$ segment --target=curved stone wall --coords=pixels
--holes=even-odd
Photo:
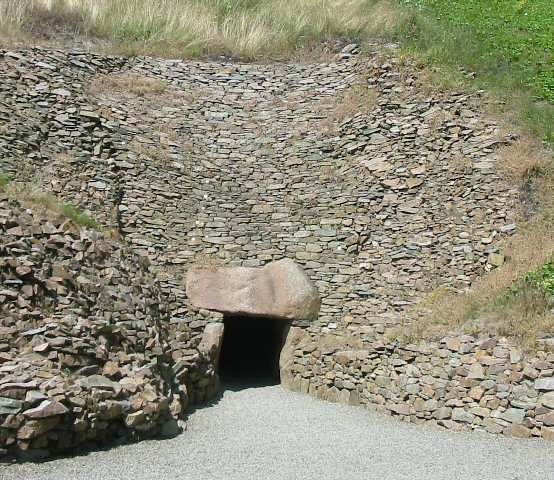
[[[15,178],[39,169],[42,173],[40,181],[58,196],[81,206],[123,237],[139,255],[147,256],[171,311],[171,325],[190,329],[180,338],[188,348],[197,347],[211,314],[189,308],[183,282],[187,269],[192,263],[258,266],[286,257],[296,259],[314,282],[322,299],[321,315],[311,325],[296,323],[313,343],[348,340],[345,347],[297,352],[291,386],[304,391],[347,390],[369,402],[402,405],[401,414],[415,421],[429,420],[435,412],[412,406],[431,399],[457,412],[460,405],[446,405],[447,389],[437,387],[435,396],[427,398],[392,384],[377,385],[377,378],[413,378],[397,368],[431,362],[438,382],[453,371],[452,386],[463,379],[460,354],[440,347],[436,355],[398,345],[381,346],[388,327],[402,321],[405,310],[438,285],[464,289],[479,275],[492,268],[491,254],[500,253],[506,237],[516,231],[514,208],[519,194],[501,181],[495,164],[497,147],[511,139],[500,136],[496,125],[483,117],[480,110],[481,98],[458,92],[435,91],[423,88],[417,67],[387,56],[377,48],[363,57],[343,56],[322,64],[281,63],[257,64],[114,58],[36,49],[17,52],[0,52],[2,118],[7,126],[0,131],[1,168]],[[154,91],[114,90],[105,79],[88,92],[86,87],[108,71],[113,78],[155,81],[164,87]],[[529,377],[510,385],[498,408],[483,407],[500,414],[512,408],[512,393],[519,384],[534,388]],[[371,351],[371,356],[343,364],[331,358],[339,351]],[[340,377],[328,378],[327,373],[346,368],[354,390],[341,386]],[[537,402],[525,410],[525,419],[545,414]],[[522,423],[533,435],[543,434],[541,420],[534,424]],[[551,367],[536,370],[538,380],[552,377]],[[383,402],[379,395],[388,388],[391,393]],[[537,362],[552,362],[546,353]],[[476,407],[468,400],[463,411]],[[497,371],[489,380],[500,382]]]
[[[526,357],[506,339],[496,337],[477,339],[468,335],[446,337],[439,342],[430,344],[408,345],[387,341],[374,327],[352,326],[342,335],[321,335],[317,332],[298,331],[290,333],[289,348],[282,356],[282,384],[287,388],[333,402],[367,406],[415,423],[428,422],[455,430],[478,430],[524,438],[534,436],[554,440],[554,353],[539,352],[536,356]]]

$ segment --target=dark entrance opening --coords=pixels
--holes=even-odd
[[[279,357],[289,323],[285,321],[262,317],[229,316],[225,314],[223,342],[219,365],[219,375],[224,388],[276,385],[280,382],[279,373]]]

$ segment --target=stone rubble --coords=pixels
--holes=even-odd
[[[503,244],[517,229],[515,212],[519,193],[502,182],[496,163],[498,147],[510,141],[480,111],[481,98],[462,92],[428,91],[420,85],[418,67],[391,57],[378,49],[363,55],[340,54],[335,61],[318,64],[287,63],[253,64],[122,58],[38,48],[15,51],[0,50],[0,170],[16,181],[30,181],[95,218],[104,229],[115,231],[132,250],[132,261],[126,248],[58,223],[53,235],[40,215],[26,223],[13,222],[24,208],[3,197],[1,249],[22,264],[7,264],[3,252],[0,328],[6,330],[0,352],[0,419],[5,419],[0,435],[5,449],[16,443],[22,452],[72,450],[76,438],[98,443],[111,435],[119,438],[122,427],[133,436],[159,431],[162,419],[178,418],[188,403],[198,403],[218,391],[214,352],[201,341],[221,315],[189,305],[184,281],[189,265],[207,263],[255,268],[286,257],[296,260],[317,287],[322,303],[319,317],[309,325],[298,321],[290,331],[298,348],[283,352],[283,384],[331,401],[372,405],[409,421],[436,423],[452,429],[482,429],[495,433],[552,439],[552,353],[540,352],[530,359],[501,338],[479,339],[455,334],[432,345],[404,345],[387,342],[387,331],[404,320],[406,310],[439,285],[463,291],[477,277],[503,263]],[[116,259],[108,269],[90,275],[105,275],[123,286],[109,304],[95,306],[100,292],[79,296],[71,258],[88,259],[88,247],[98,241],[106,250],[90,254]],[[91,83],[103,76],[122,78],[127,74],[164,83],[166,90],[153,95],[97,89],[89,90]],[[129,366],[106,346],[105,330],[113,320],[138,324],[125,328],[130,355]],[[57,295],[57,303],[27,280],[40,265],[28,256],[48,254],[53,267],[39,287]],[[365,108],[348,109],[349,92],[368,91]],[[71,342],[61,340],[82,321],[90,333]],[[70,411],[37,419],[24,416],[25,411],[61,412],[65,407]],[[33,363],[53,377],[43,378],[19,366]],[[101,413],[88,409],[88,399],[100,395]],[[125,314],[116,309],[138,295],[139,302]],[[153,276],[156,284],[134,284],[134,277]],[[48,235],[69,238],[46,249]],[[72,265],[54,269],[56,254]],[[68,386],[66,368],[79,380]],[[154,304],[164,315],[148,313]],[[164,376],[153,366],[167,365]],[[13,434],[24,427],[23,439]],[[67,427],[74,416],[78,426]]]

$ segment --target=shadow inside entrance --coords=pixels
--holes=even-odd
[[[223,342],[219,365],[219,374],[222,390],[241,390],[247,388],[275,385],[280,384],[279,371],[279,356],[284,342],[284,338],[289,325],[286,321],[262,317],[229,316],[224,316],[224,329]]]

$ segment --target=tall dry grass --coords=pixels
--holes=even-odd
[[[516,185],[521,185],[525,182],[531,185],[531,195],[535,210],[530,218],[526,218],[525,212],[520,212],[518,223],[518,233],[507,242],[503,251],[505,260],[503,264],[475,281],[468,292],[455,292],[443,287],[435,290],[409,313],[413,320],[410,324],[395,328],[388,337],[416,342],[425,339],[437,339],[452,331],[463,331],[470,334],[493,333],[509,337],[531,352],[539,346],[538,339],[543,335],[554,336],[554,301],[552,294],[533,284],[522,281],[528,273],[540,271],[541,265],[552,262],[554,258],[554,166],[551,153],[532,136],[522,133],[515,142],[499,150],[498,166],[505,179]]]
[[[335,38],[364,38],[390,33],[398,23],[400,12],[387,0],[9,0],[1,0],[0,5],[0,32],[4,35],[35,36],[45,32],[53,36],[59,30],[102,37],[113,42],[115,47],[149,53],[190,56],[197,54],[215,54],[224,53],[247,58],[288,53],[300,46]],[[78,28],[72,28],[71,22],[79,22]],[[57,24],[50,29],[49,20]]]
[[[22,1],[14,1],[8,0],[0,2],[0,32],[5,35],[5,34],[17,31],[20,29],[26,15],[28,6],[26,2]]]

